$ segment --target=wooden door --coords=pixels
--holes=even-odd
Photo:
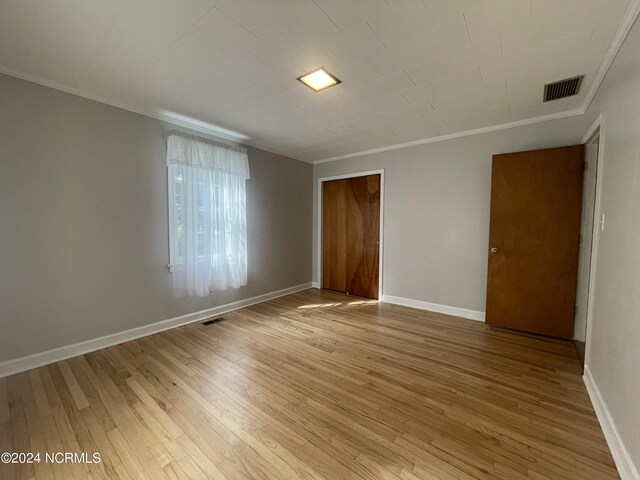
[[[581,211],[584,150],[582,145],[568,147],[498,155],[493,156],[489,253],[486,320],[491,325],[562,338],[572,338],[576,292]]]
[[[346,293],[347,289],[346,257],[347,253],[347,244],[346,213],[348,182],[345,180],[323,182],[322,207],[322,232],[323,238],[322,261],[322,287],[328,289]]]
[[[364,297],[377,299],[379,292],[379,243],[380,221],[380,174],[323,182],[322,221],[323,246],[322,253],[322,271],[323,288]]]

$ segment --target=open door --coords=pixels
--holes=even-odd
[[[379,264],[380,204],[381,174],[370,175],[322,182],[322,284],[323,288],[363,297],[378,299],[379,291]]]
[[[578,146],[496,155],[493,158],[486,320],[490,325],[568,339],[573,338],[581,215],[584,147]]]

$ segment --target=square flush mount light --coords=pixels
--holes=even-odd
[[[317,92],[341,83],[341,81],[323,68],[319,68],[297,78],[301,82],[313,90]]]

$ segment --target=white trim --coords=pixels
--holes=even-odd
[[[318,289],[322,288],[320,286],[320,282],[316,281],[313,281],[311,285],[311,288]]]
[[[598,153],[593,235],[588,296],[587,303],[587,322],[584,371],[583,380],[620,476],[622,480],[640,480],[640,474],[622,440],[612,417],[602,396],[589,367],[591,360],[595,288],[595,283],[601,230],[598,222],[602,214],[602,189],[603,181],[605,141],[605,114],[601,113],[582,139],[585,144],[591,141],[598,135]]]
[[[530,118],[498,125],[492,125],[472,130],[470,130],[413,141],[352,153],[313,161],[313,165],[367,155],[394,150],[415,146],[445,141],[458,138],[486,133],[524,126],[562,118],[570,117],[584,114],[584,110],[580,109],[574,109],[543,116]]]
[[[602,61],[591,85],[580,107],[575,109],[543,116],[530,118],[517,121],[449,134],[368,150],[317,160],[311,163],[319,164],[404,148],[443,141],[502,130],[580,115],[586,113],[619,50],[623,44],[628,33],[640,12],[640,0],[633,0],[630,5]]]
[[[587,132],[583,137],[581,143],[583,144],[587,144],[593,138],[600,127],[602,123],[602,119],[603,115],[604,114],[600,113],[597,118],[587,131]]]
[[[115,101],[108,100],[102,97],[88,93],[74,87],[70,87],[26,73],[16,71],[0,64],[0,74],[3,74],[70,94],[133,113],[155,119],[168,124],[210,135],[236,144],[247,145],[262,150],[306,163],[312,163],[292,157],[288,154],[252,141],[250,136],[202,121],[177,114],[173,114],[169,112],[155,111],[135,107]]]
[[[589,365],[585,365],[583,380],[610,450],[619,474],[622,480],[640,480],[640,475],[638,469],[625,446],[611,415],[588,366]]]
[[[223,305],[173,318],[155,323],[123,331],[93,339],[11,360],[0,363],[0,378],[74,357],[174,328],[239,309],[311,288],[311,282],[291,287]]]
[[[443,314],[450,315],[467,319],[483,322],[485,321],[485,312],[444,305],[406,298],[388,295],[383,295],[381,298],[381,302],[404,306]]]
[[[587,94],[583,102],[581,109],[586,112],[594,98],[615,58],[623,44],[640,11],[640,0],[633,0],[629,6],[627,11],[603,59]]]
[[[600,237],[601,231],[598,220],[602,217],[602,195],[604,164],[605,160],[604,152],[605,144],[605,116],[602,112],[590,128],[583,139],[583,143],[589,142],[597,132],[599,140],[597,165],[596,174],[596,184],[594,212],[594,222],[591,253],[588,291],[587,302],[585,352],[585,366],[589,363],[591,359],[592,333],[593,319],[594,314],[593,310],[595,294],[596,289],[595,284]]]
[[[378,174],[381,176],[380,183],[380,198],[379,253],[379,270],[378,299],[382,298],[383,294],[383,253],[384,243],[383,239],[384,235],[384,183],[385,178],[384,173],[384,169],[365,171],[319,178],[317,184],[318,188],[317,195],[318,202],[317,207],[318,218],[317,219],[317,256],[316,265],[317,279],[313,282],[318,286],[315,288],[321,288],[322,282],[322,182],[365,176]]]
[[[250,141],[250,138],[240,133],[231,131],[227,129],[186,117],[178,118],[161,112],[144,110],[89,94],[73,87],[69,87],[25,73],[16,71],[0,65],[0,73],[42,85],[118,108],[159,120],[171,124],[208,134],[235,142],[239,142],[269,152],[308,163],[317,164],[420,145],[523,126],[563,118],[584,114],[590,105],[633,24],[640,11],[640,0],[633,0],[630,5],[603,59],[587,94],[580,108],[548,115],[470,130],[363,151],[312,161],[308,161],[295,158],[288,154]]]

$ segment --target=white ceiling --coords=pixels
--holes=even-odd
[[[631,0],[0,0],[0,70],[154,116],[178,115],[238,132],[250,138],[245,142],[307,161],[312,161],[571,110],[580,107]],[[543,84],[579,74],[586,74],[580,96],[542,104]],[[340,85],[316,94],[296,80],[297,76],[322,65],[344,82]]]

